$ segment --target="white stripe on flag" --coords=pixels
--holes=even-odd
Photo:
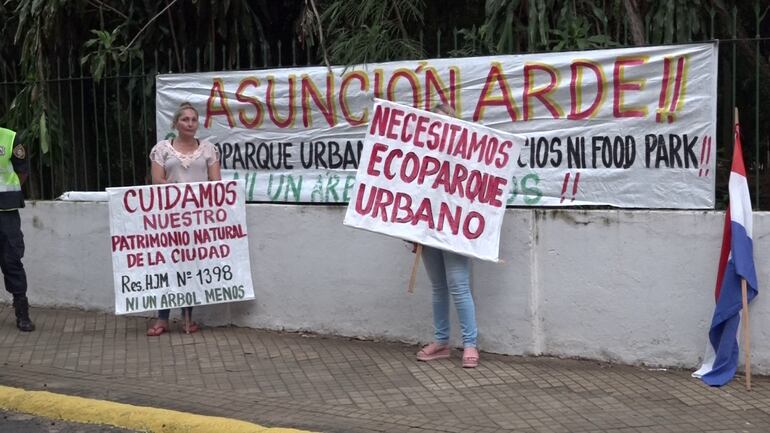
[[[749,238],[752,238],[752,234],[751,201],[747,181],[745,177],[735,172],[731,172],[729,180],[729,191],[730,213],[731,221],[739,224],[743,226]]]

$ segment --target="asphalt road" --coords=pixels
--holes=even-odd
[[[103,425],[81,424],[48,419],[25,414],[10,412],[0,410],[0,433],[140,433],[135,431],[121,429]]]

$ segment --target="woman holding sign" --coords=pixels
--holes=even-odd
[[[434,341],[420,350],[417,354],[418,361],[429,361],[450,358],[449,337],[450,333],[449,310],[449,301],[450,293],[454,302],[461,328],[463,348],[462,366],[466,368],[474,368],[478,366],[479,360],[479,353],[476,346],[477,342],[477,327],[475,315],[475,306],[470,287],[470,258],[455,253],[426,246],[422,246],[422,259],[433,288],[432,296],[433,300]],[[449,105],[441,104],[433,108],[433,112],[455,117],[454,111]]]
[[[175,138],[158,142],[150,152],[152,184],[216,181],[221,180],[220,156],[216,147],[208,141],[199,139],[195,137],[199,124],[197,110],[188,102],[183,102],[174,115],[172,125],[178,133]],[[168,330],[170,309],[158,310],[158,319],[147,332],[147,336],[159,336]],[[197,331],[198,327],[191,319],[192,307],[183,307],[182,311],[184,318],[184,331],[189,334]]]

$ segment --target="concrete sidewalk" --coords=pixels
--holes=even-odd
[[[227,327],[205,328],[193,335],[180,334],[179,327],[157,338],[145,337],[148,319],[72,310],[32,309],[37,331],[28,334],[16,331],[12,308],[4,304],[0,308],[0,385],[86,397],[249,421],[260,425],[290,427],[323,432],[658,432],[770,432],[770,379],[753,377],[753,392],[744,391],[742,375],[722,389],[710,388],[690,377],[690,371],[649,369],[586,361],[501,356],[483,353],[479,369],[461,369],[459,351],[451,359],[424,363],[415,361],[416,346]]]

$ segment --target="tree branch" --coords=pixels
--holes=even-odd
[[[396,14],[397,20],[398,25],[401,32],[402,36],[403,39],[408,40],[409,38],[408,34],[403,21],[400,11],[397,6],[396,1],[394,0],[392,3],[392,7]]]
[[[324,61],[330,73],[331,73],[331,68],[323,35],[323,30],[321,21],[320,16],[317,10],[314,0],[305,0],[309,2],[314,13],[318,26],[319,42],[321,46],[323,55]]]
[[[167,10],[178,1],[176,0],[172,0],[164,9],[159,12],[148,21],[139,31],[129,43],[122,51],[127,51],[144,31],[147,27],[159,17]]]
[[[119,10],[99,0],[89,0],[88,3],[98,8],[102,8],[102,7],[110,10],[125,19],[128,20],[128,16],[123,13]]]

